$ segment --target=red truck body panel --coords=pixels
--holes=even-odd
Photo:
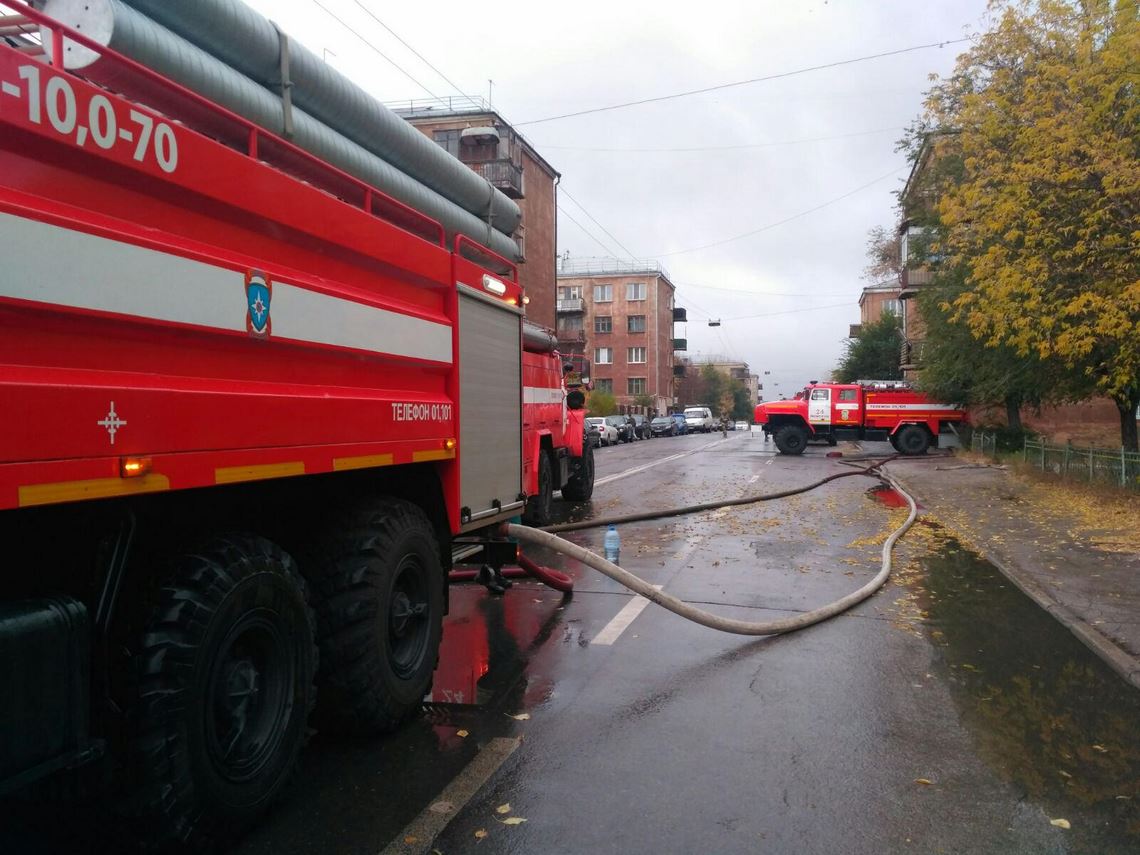
[[[439,225],[273,136],[104,49],[156,94],[148,103],[177,104],[215,139],[7,46],[0,46],[0,228],[6,240],[5,272],[0,285],[0,389],[7,416],[0,421],[0,509],[407,463],[429,463],[439,471],[453,533],[459,528],[459,281],[478,289],[487,275],[506,286],[496,297],[517,307],[523,300],[513,266],[461,238],[452,252]],[[124,477],[126,460],[141,461],[139,477]],[[244,140],[242,151],[217,140]]]

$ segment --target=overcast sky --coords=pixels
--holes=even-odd
[[[876,225],[894,225],[894,198],[908,173],[905,157],[893,149],[903,129],[919,112],[930,74],[947,74],[966,44],[953,44],[648,104],[549,121],[549,117],[771,75],[968,36],[985,27],[985,0],[744,0],[708,4],[579,0],[573,3],[394,3],[377,0],[246,0],[382,101],[473,93],[487,98],[562,175],[558,250],[574,258],[609,255],[656,259],[665,265],[691,320],[677,329],[695,360],[718,354],[747,361],[762,378],[768,398],[828,375],[839,357],[849,324],[857,322],[867,230]]]

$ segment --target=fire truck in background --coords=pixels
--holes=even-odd
[[[527,503],[523,521],[530,525],[542,526],[550,523],[554,491],[561,490],[564,500],[586,501],[592,496],[594,477],[593,445],[585,441],[585,390],[580,378],[569,363],[564,363],[555,347],[556,339],[551,331],[526,323],[523,334],[523,474]]]
[[[775,443],[781,454],[796,455],[803,453],[809,440],[822,439],[833,445],[840,440],[870,440],[889,441],[898,452],[907,455],[924,455],[929,447],[958,445],[955,426],[966,421],[966,412],[956,405],[933,402],[904,381],[860,381],[854,384],[836,384],[812,382],[795,399],[760,403],[755,409],[754,420]]]
[[[196,841],[245,823],[272,803],[291,775],[314,714],[318,726],[371,732],[393,728],[420,708],[436,663],[453,554],[481,547],[480,561],[508,561],[516,547],[493,535],[495,525],[523,513],[529,492],[540,515],[552,491],[587,499],[593,487],[593,460],[582,435],[582,392],[565,388],[557,353],[524,343],[521,291],[506,235],[446,197],[464,194],[442,184],[427,188],[300,112],[309,72],[324,82],[325,66],[237,3],[37,2],[0,1],[0,237],[7,249],[0,279],[0,536],[4,585],[0,602],[0,794],[82,766],[123,796],[116,801],[161,840]],[[240,62],[266,53],[245,27],[268,29],[280,92],[265,90],[191,44],[212,27],[212,41],[236,40]],[[143,16],[134,5],[188,18],[184,39]],[[276,105],[277,133],[250,117],[266,92]],[[377,188],[389,188],[425,205],[404,204]],[[64,28],[50,14],[78,16]]]

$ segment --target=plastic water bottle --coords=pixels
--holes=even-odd
[[[614,525],[610,525],[607,530],[604,536],[604,555],[607,561],[617,564],[620,559],[620,536]]]

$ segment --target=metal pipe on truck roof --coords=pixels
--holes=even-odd
[[[298,42],[288,39],[288,73],[294,105],[469,212],[490,220],[495,229],[511,235],[521,221],[519,206],[477,174]],[[269,90],[279,93],[282,77],[282,34],[277,26],[238,0],[121,0]]]
[[[283,111],[281,99],[234,69],[118,0],[48,0],[43,12],[237,114],[272,133],[281,134]],[[463,234],[511,260],[519,258],[518,246],[513,239],[297,108],[292,110],[292,143],[441,223],[450,235]],[[154,101],[160,94],[151,86],[140,92],[138,76],[123,73],[114,63],[102,62],[95,52],[65,39],[65,67],[106,86],[161,109],[168,106]],[[50,55],[50,39],[45,39],[45,47]]]

